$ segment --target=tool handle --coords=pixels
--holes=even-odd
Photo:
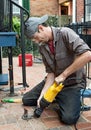
[[[44,95],[44,99],[51,103],[51,101],[52,103],[58,93],[61,91],[64,85],[61,83],[58,85],[55,81],[52,86],[50,86]]]

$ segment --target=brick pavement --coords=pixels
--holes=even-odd
[[[70,126],[66,125],[61,122],[60,122],[59,118],[52,105],[49,108],[45,109],[40,118],[36,119],[32,119],[28,121],[22,120],[22,116],[24,111],[24,107],[23,107],[22,103],[5,103],[1,106],[0,107],[0,130],[75,130],[74,127],[75,126]],[[46,75],[44,66],[41,62],[41,64],[37,63],[33,63],[33,66],[29,67],[26,68],[26,72],[27,76],[26,75],[27,82],[30,87],[27,89],[30,89],[35,85],[42,80],[45,75]],[[81,112],[81,116],[77,124],[77,126],[78,130],[91,130],[91,109],[90,111],[86,111],[82,113]],[[19,86],[18,83],[22,83],[22,68],[18,66],[18,59],[17,57],[13,59],[14,63],[13,65],[14,71],[14,87]],[[8,73],[8,61],[5,57],[5,59],[3,59],[3,73]],[[0,98],[3,98],[8,96],[6,95],[10,92],[8,91],[0,91]],[[85,98],[84,103],[87,105],[91,105],[91,98]],[[22,97],[19,92],[21,91],[18,91],[22,89],[23,88],[19,88],[18,90],[15,90],[15,93],[18,93],[18,96],[12,98],[20,98]],[[28,109],[29,113],[29,114],[33,113],[34,107],[25,107]],[[0,86],[0,87],[9,88],[9,84],[5,86]],[[55,108],[55,105],[54,106]]]

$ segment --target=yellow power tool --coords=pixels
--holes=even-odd
[[[64,86],[61,82],[59,85],[55,82],[54,82],[52,86],[50,86],[42,98],[40,102],[40,107],[35,109],[34,114],[35,117],[40,117],[41,114],[46,107],[48,107],[49,104],[53,102],[58,93],[61,91]]]

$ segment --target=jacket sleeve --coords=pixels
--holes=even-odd
[[[68,28],[65,27],[62,31],[63,37],[64,37],[66,42],[66,46],[77,55],[79,55],[91,49],[89,47],[83,40],[83,39],[80,38],[79,35],[76,34],[72,29]]]

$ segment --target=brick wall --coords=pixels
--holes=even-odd
[[[33,16],[41,16],[45,14],[52,15],[58,15],[59,13],[59,1],[57,0],[30,0],[30,15]],[[84,0],[77,0],[76,2],[78,3],[76,3],[77,5],[76,11],[77,15],[77,22],[81,22],[83,17],[84,17]]]
[[[52,15],[58,15],[58,1],[56,0],[30,0],[30,8],[31,6],[30,12],[31,16],[37,16],[35,15],[40,16],[45,14]]]
[[[84,0],[77,0],[77,22],[81,22],[83,17],[84,17]]]
[[[60,4],[66,2],[68,0],[58,0],[58,1]]]

